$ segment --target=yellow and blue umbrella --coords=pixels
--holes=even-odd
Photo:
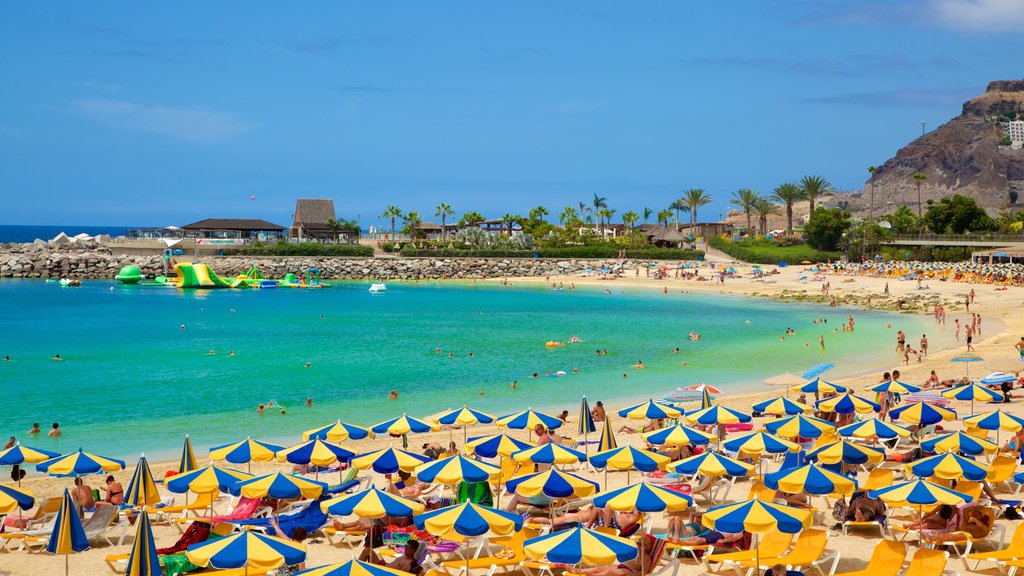
[[[639,449],[630,445],[627,445],[596,453],[590,457],[590,463],[596,468],[602,468],[620,470],[626,470],[635,469],[642,472],[652,472],[665,466],[671,461],[669,457],[655,452]]]
[[[765,475],[765,485],[769,488],[779,490],[791,494],[805,493],[823,495],[837,493],[844,495],[850,495],[856,490],[857,484],[855,480],[813,464],[795,468],[787,469]]]
[[[901,394],[913,394],[921,391],[921,387],[894,380],[890,380],[867,387],[866,390],[873,392],[883,392]]]
[[[253,478],[254,476],[245,472],[213,465],[205,467],[172,477],[165,482],[168,490],[174,493],[184,493],[191,492],[197,494],[208,494],[221,491],[227,491],[239,482]]]
[[[854,413],[867,414],[873,412],[878,412],[882,409],[879,404],[870,401],[862,397],[847,393],[823,400],[816,403],[816,408],[821,411],[828,412],[835,412],[839,414],[849,414]]]
[[[953,506],[973,500],[970,496],[924,480],[917,480],[894,485],[869,492],[870,497],[880,499],[888,504],[897,506],[916,505],[919,513],[919,527],[923,513],[923,507],[944,504]],[[923,535],[923,530],[919,530],[919,536]]]
[[[974,404],[975,400],[986,402],[1002,402],[1004,399],[1003,394],[972,383],[970,384],[950,389],[942,392],[941,396],[945,398],[971,402],[971,412],[974,413]]]
[[[457,484],[461,482],[473,483],[489,481],[501,475],[501,469],[497,466],[457,454],[451,457],[422,464],[415,469],[414,473],[419,481],[429,483],[437,483],[446,485]]]
[[[939,478],[949,480],[966,480],[980,482],[986,478],[989,471],[987,467],[953,453],[945,453],[930,457],[910,463],[905,466],[905,471],[921,478]]]
[[[152,531],[151,523],[148,514],[141,514],[136,521],[136,533],[125,572],[125,576],[160,576],[162,572]]]
[[[926,403],[922,401],[918,401],[889,412],[890,418],[903,420],[915,424],[923,426],[935,424],[944,420],[951,421],[956,419],[957,415],[954,410],[941,407]]]
[[[656,485],[644,483],[636,483],[595,497],[593,501],[595,507],[602,509],[607,508],[612,510],[626,512],[635,510],[641,512],[648,513],[664,511],[673,512],[683,511],[692,506],[692,497]]]
[[[247,463],[251,472],[251,462],[268,462],[274,460],[277,452],[283,450],[282,446],[259,441],[248,438],[240,441],[211,448],[209,452],[209,459],[215,461],[223,460],[235,464]]]
[[[55,519],[46,547],[46,551],[52,554],[65,555],[65,574],[68,575],[68,555],[89,549],[90,545],[76,510],[72,502],[69,491],[65,488],[62,500]]]
[[[283,565],[295,565],[305,561],[307,553],[304,545],[280,538],[270,536],[254,531],[241,531],[225,537],[190,545],[186,552],[186,558],[192,563],[202,567],[210,567],[218,569],[237,569],[241,568],[268,571]]]
[[[0,484],[0,515],[4,515],[9,514],[17,510],[29,510],[34,504],[34,498],[31,492],[14,486]]]
[[[571,449],[561,445],[550,442],[541,445],[517,452],[513,453],[511,457],[515,462],[524,462],[529,461],[539,464],[555,464],[562,465],[585,461],[588,459],[586,453]]]
[[[844,393],[848,390],[846,387],[838,385],[817,378],[802,385],[793,387],[791,390],[795,392],[812,393],[816,393],[820,394],[827,393]]]
[[[650,398],[647,402],[626,408],[618,411],[619,416],[631,419],[652,419],[677,418],[681,415],[681,411],[666,404],[659,403]]]
[[[1001,410],[977,415],[973,415],[963,420],[966,427],[975,427],[984,430],[995,430],[997,444],[999,441],[999,431],[1004,430],[1014,432],[1024,428],[1024,419],[1014,415],[1006,413]]]
[[[371,431],[377,434],[403,435],[411,433],[425,433],[433,431],[437,431],[441,428],[439,424],[432,423],[403,414],[402,416],[382,422],[371,427]]]
[[[816,438],[825,433],[833,433],[836,429],[836,425],[828,421],[801,415],[797,415],[786,418],[775,420],[764,424],[764,428],[770,433],[783,438]]]
[[[487,534],[506,535],[521,529],[523,519],[521,515],[481,506],[471,502],[466,502],[453,506],[439,509],[415,516],[416,527],[435,535],[442,536],[452,533],[468,537],[479,536]]]
[[[701,474],[707,476],[735,476],[740,477],[745,476],[754,469],[754,465],[714,452],[707,451],[701,454],[687,458],[668,467],[679,474],[692,475]]]
[[[358,455],[351,460],[351,465],[360,470],[370,469],[381,474],[394,474],[399,471],[412,472],[423,463],[432,461],[428,457],[392,448],[387,448]]]
[[[834,464],[841,463],[849,465],[855,465],[867,463],[878,464],[885,460],[885,453],[883,449],[850,442],[844,439],[839,441],[817,448],[808,453],[806,457],[808,461],[819,461],[825,464]]]
[[[678,424],[664,428],[648,433],[642,434],[642,438],[651,445],[660,446],[686,446],[688,445],[699,446],[707,445],[718,441],[716,436],[682,425]]]
[[[46,450],[32,448],[17,444],[10,448],[0,451],[0,465],[16,465],[40,463],[60,456],[59,453]]]
[[[606,417],[602,424],[602,429],[598,444],[598,451],[605,451],[613,449],[618,446],[610,420],[610,417]]]
[[[707,386],[701,390],[701,401],[700,408],[703,409],[709,408],[713,405],[713,401]]]
[[[124,503],[130,506],[141,507],[149,505],[154,505],[160,502],[161,498],[155,482],[150,468],[144,455],[141,456],[127,488],[124,493]]]
[[[409,573],[384,566],[379,566],[354,559],[343,563],[339,563],[317,567],[298,572],[293,576],[409,576]]]
[[[734,533],[749,532],[756,535],[772,532],[795,534],[810,526],[813,517],[810,511],[756,499],[730,504],[713,507],[702,516],[702,525],[722,533]],[[753,546],[755,553],[755,567],[760,565],[758,547],[756,542]]]
[[[370,489],[340,496],[320,503],[321,509],[325,514],[341,516],[355,515],[361,518],[373,519],[386,517],[408,517],[424,512],[425,504],[372,487]]]
[[[439,424],[451,426],[462,426],[464,434],[464,443],[466,442],[467,430],[468,426],[476,424],[486,424],[493,423],[495,419],[494,416],[469,408],[465,405],[460,409],[452,410],[435,418]]]
[[[507,483],[508,491],[527,497],[546,496],[550,498],[567,498],[571,497],[586,498],[598,492],[598,483],[553,468],[542,472],[513,477]]]
[[[329,466],[334,463],[348,461],[357,454],[347,447],[317,438],[309,440],[291,447],[286,448],[277,453],[277,461],[303,465],[310,465],[315,467],[315,477],[318,478],[319,468]]]
[[[555,532],[524,541],[524,551],[527,557],[546,560],[548,562],[571,565],[606,565],[625,562],[636,558],[638,554],[638,546],[633,540],[581,528]]]
[[[789,400],[788,398],[780,396],[780,397],[756,404],[752,406],[753,411],[764,414],[769,414],[778,416],[785,415],[793,415],[809,413],[813,410],[812,407],[805,404]]]
[[[589,433],[596,432],[596,426],[588,403],[585,394],[581,401],[580,414],[578,418],[578,433],[584,436],[584,442],[585,452],[588,452],[589,444],[587,440]]]
[[[902,426],[892,424],[876,418],[871,418],[848,425],[838,429],[838,433],[844,437],[851,437],[865,439],[884,439],[907,438],[911,436],[912,432],[908,429]]]
[[[124,469],[125,465],[124,461],[86,453],[79,449],[78,451],[47,460],[36,465],[36,470],[54,476],[76,476],[88,474],[97,474]]]
[[[310,480],[297,476],[277,472],[270,474],[240,481],[229,489],[231,494],[248,498],[261,498],[268,497],[276,499],[293,499],[298,498],[313,499],[321,497],[328,492],[328,486],[324,483]]]
[[[303,432],[302,436],[303,440],[308,440],[312,438],[317,438],[334,442],[343,442],[350,439],[354,440],[363,439],[368,437],[372,438],[376,435],[367,428],[362,427],[347,423],[338,420],[334,423],[314,429]]]
[[[512,429],[528,429],[532,431],[538,424],[547,429],[552,430],[561,427],[564,423],[561,419],[547,414],[535,411],[530,408],[525,411],[500,417],[496,420],[496,424],[500,427],[506,427]]]
[[[961,353],[954,356],[949,360],[953,363],[964,363],[968,365],[965,367],[967,376],[969,379],[969,367],[971,363],[984,362],[984,359],[978,355],[973,353]]]
[[[686,414],[685,419],[689,424],[712,425],[731,424],[751,421],[751,416],[719,405],[716,405],[711,407]]]
[[[186,434],[177,472],[179,475],[197,469],[198,467],[192,444],[189,435]]]
[[[973,456],[979,456],[983,454],[993,455],[999,450],[998,445],[985,439],[977,437],[958,431],[949,434],[937,437],[921,442],[921,449],[926,452],[936,454],[950,452],[967,454]]]
[[[512,453],[531,448],[535,445],[525,441],[519,440],[503,433],[477,437],[471,439],[465,444],[464,448],[467,453],[471,453],[484,458],[506,457],[510,457]]]
[[[737,454],[742,458],[763,454],[777,454],[789,452],[796,452],[800,450],[800,445],[764,432],[755,432],[728,441],[722,444],[724,449]]]

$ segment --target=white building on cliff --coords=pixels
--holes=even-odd
[[[1024,120],[1015,120],[1009,122],[1007,126],[1007,135],[1011,142],[1011,149],[1018,150],[1024,147]]]

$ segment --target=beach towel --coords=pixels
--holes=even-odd
[[[466,502],[467,500],[479,505],[489,507],[493,507],[493,496],[488,482],[477,482],[473,483],[461,482],[458,487],[458,503]]]
[[[157,549],[157,555],[170,555],[185,551],[189,545],[205,541],[207,540],[210,534],[210,524],[203,521],[195,521],[190,525],[176,542],[172,546],[164,548]]]
[[[221,522],[230,522],[248,519],[252,516],[259,507],[261,501],[257,498],[250,498],[242,497],[239,501],[231,513],[227,515],[215,516],[210,519],[210,524],[215,525]]]

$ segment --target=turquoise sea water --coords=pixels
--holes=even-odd
[[[37,281],[0,281],[0,354],[12,357],[0,365],[0,384],[4,401],[0,414],[0,434],[17,436],[25,444],[67,452],[81,446],[100,454],[132,458],[144,450],[151,458],[175,454],[185,433],[190,433],[198,450],[249,436],[292,443],[301,431],[339,419],[368,426],[406,411],[420,417],[466,403],[498,415],[529,406],[576,409],[583,393],[592,401],[660,395],[676,387],[705,382],[731,391],[760,390],[762,378],[828,361],[840,366],[829,375],[847,375],[891,359],[896,329],[904,329],[913,343],[927,331],[934,350],[946,343],[927,317],[856,311],[857,332],[832,333],[850,310],[697,293],[664,295],[652,290],[607,293],[598,289],[553,291],[540,287],[390,284],[387,294],[370,295],[366,283],[345,284],[322,290],[183,291],[88,281],[77,290]],[[30,439],[25,433],[33,422],[61,424],[65,437]],[[254,408],[269,399],[286,407],[286,416],[273,409],[259,417]],[[545,340],[568,340],[574,334],[586,342],[547,350]],[[781,343],[779,337],[789,325],[798,332]],[[704,335],[697,343],[686,338],[692,329]],[[829,326],[811,324],[819,315],[829,318]],[[548,371],[568,371],[567,377],[545,377]],[[397,402],[386,399],[391,388],[401,392]],[[648,366],[643,371],[628,368],[639,359]],[[819,351],[818,335],[825,335],[827,350]],[[315,399],[313,408],[303,405],[307,395]]]

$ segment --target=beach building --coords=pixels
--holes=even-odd
[[[1010,145],[1012,149],[1018,150],[1024,147],[1024,120],[1015,120],[1009,122],[1007,128],[1007,135],[1009,138],[1011,143]]]
[[[277,241],[285,238],[285,227],[260,219],[231,219],[211,218],[192,223],[181,227],[186,238],[196,239],[198,244],[212,243],[208,241],[240,243],[247,241]]]
[[[336,214],[333,199],[297,199],[295,209],[293,223],[289,231],[289,237],[301,241],[333,241],[336,236],[329,223],[336,220]]]

